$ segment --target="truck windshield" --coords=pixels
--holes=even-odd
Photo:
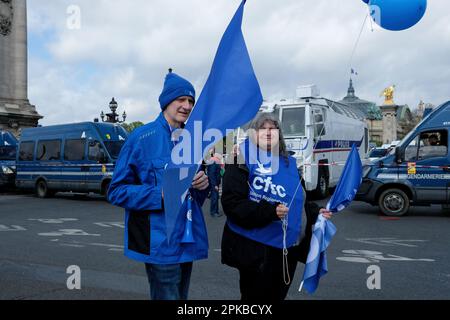
[[[297,107],[295,108],[288,108],[282,109],[282,131],[284,136],[305,136],[305,107]]]
[[[125,141],[104,141],[104,144],[108,151],[108,152],[113,159],[117,159],[121,150],[122,147]]]
[[[0,160],[15,160],[16,158],[16,152],[17,148],[14,146],[3,146],[5,147],[0,147]]]

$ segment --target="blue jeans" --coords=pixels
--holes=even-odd
[[[219,206],[218,208],[219,202],[218,204],[219,198],[219,192],[213,187],[212,186],[210,201],[210,214],[213,215],[217,215],[219,212]]]
[[[153,264],[145,264],[147,274],[150,287],[150,296],[151,300],[187,300],[192,269],[192,262],[187,263],[163,265]]]

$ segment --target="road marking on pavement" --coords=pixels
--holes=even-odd
[[[52,232],[44,233],[38,233],[39,236],[48,236],[52,237],[63,236],[101,236],[101,234],[90,234],[82,230],[76,229],[60,229],[60,230]]]
[[[59,245],[63,246],[82,247],[90,246],[103,247],[108,248],[108,251],[115,251],[122,252],[125,246],[112,244],[98,243],[86,243],[75,241],[70,241],[72,242],[59,243]]]
[[[124,222],[120,221],[121,222],[99,222],[93,223],[96,225],[102,227],[109,228],[114,227],[118,227],[124,229],[125,227]]]
[[[430,240],[407,239],[401,239],[385,237],[383,238],[348,238],[345,240],[352,241],[367,244],[383,246],[398,246],[415,247],[419,247],[416,245],[410,243],[417,242],[426,242]]]
[[[48,224],[61,224],[65,222],[77,221],[80,219],[72,218],[58,218],[54,219],[27,219],[30,221],[36,221]]]
[[[8,226],[4,225],[0,225],[0,232],[18,231],[25,231],[27,230],[23,227],[15,225]]]
[[[434,262],[434,259],[421,259],[411,258],[394,255],[388,254],[385,256],[382,252],[365,250],[343,250],[342,252],[345,256],[335,258],[340,261],[359,263],[378,263],[381,261],[397,261],[402,262],[407,261]]]
[[[109,244],[97,243],[88,243],[88,245],[95,246],[104,247],[108,248],[108,251],[117,251],[122,252],[124,248],[124,246],[120,245]]]
[[[79,248],[83,248],[86,246],[82,245],[74,244],[64,243],[60,243],[60,246],[74,247]]]

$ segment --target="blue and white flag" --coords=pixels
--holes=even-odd
[[[326,254],[326,250],[330,244],[332,239],[335,234],[337,229],[332,222],[327,220],[320,214],[314,226],[307,260],[304,271],[303,280],[299,290],[301,291],[303,286],[311,294],[315,292],[318,286],[320,278],[325,275],[328,271]],[[334,193],[327,205],[328,210],[335,213],[341,211],[349,205],[353,200],[362,181],[362,165],[358,150],[354,144],[347,160],[338,184]]]
[[[241,29],[245,0],[243,0],[227,28],[220,42],[208,79],[180,137],[181,141],[175,146],[168,166],[165,171],[163,183],[167,236],[170,240],[178,215],[183,213],[180,209],[186,197],[189,188],[202,160],[210,148],[222,139],[227,134],[227,130],[232,130],[246,123],[255,117],[261,105],[263,100],[260,88],[254,72]],[[189,147],[183,149],[183,145]]]
[[[299,291],[301,291],[303,286],[310,294],[315,292],[318,286],[320,278],[325,275],[328,271],[326,254],[326,250],[330,244],[332,239],[335,234],[337,229],[332,222],[327,220],[320,214],[313,228],[313,232],[310,245],[310,248],[305,266],[302,283],[301,283]]]

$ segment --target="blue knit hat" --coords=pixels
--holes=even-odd
[[[172,69],[169,69],[169,73],[166,76],[163,89],[159,97],[159,100],[162,111],[173,101],[178,98],[182,96],[188,96],[192,97],[195,102],[195,90],[193,86],[190,82],[176,74],[172,72]]]

